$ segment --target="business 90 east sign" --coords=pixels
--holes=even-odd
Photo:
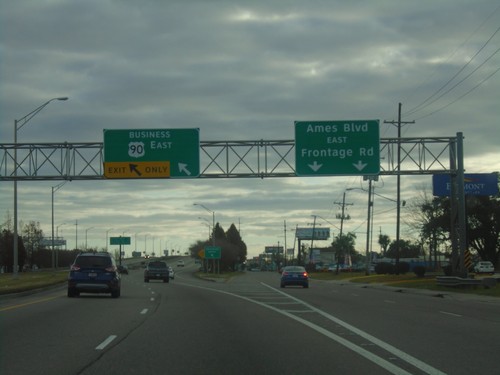
[[[200,173],[199,162],[199,129],[104,129],[104,177],[109,178],[191,178],[198,177]]]
[[[305,121],[295,122],[295,141],[296,175],[302,176],[351,175],[377,175],[380,171],[380,153],[379,120],[346,120],[344,121]]]

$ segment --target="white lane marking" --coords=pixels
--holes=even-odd
[[[443,314],[452,316],[457,317],[462,317],[462,315],[457,314],[449,312],[442,311],[438,311]]]
[[[331,315],[320,310],[309,304],[283,292],[264,283],[261,284],[277,292],[288,296],[292,299],[302,303],[305,306],[315,311],[321,315],[356,334],[370,342],[380,347],[408,363],[431,375],[446,375],[445,373],[408,354],[397,348],[343,321]],[[404,371],[404,370],[396,367],[397,370]],[[394,372],[399,374],[402,372]],[[385,360],[380,359],[381,361]],[[388,368],[389,371],[392,371]]]
[[[114,340],[118,336],[114,335],[111,335],[99,345],[94,349],[96,350],[102,350]]]
[[[149,299],[151,300],[149,301],[154,302],[155,300],[155,298],[153,297]]]
[[[295,320],[346,347],[358,354],[362,356],[391,373],[397,375],[412,375],[409,372],[349,341],[315,324],[288,312],[277,308],[268,304],[243,296],[226,291],[190,284],[181,284],[187,286],[219,293],[236,297],[272,310],[289,318]],[[445,375],[447,374],[423,362],[369,334],[334,317],[306,303],[264,283],[260,284],[301,303],[302,305],[335,322],[339,325],[362,337],[368,341],[382,348],[403,360],[422,370],[430,375]]]
[[[392,300],[384,300],[385,303],[388,303],[395,304],[396,302]]]
[[[140,313],[141,314],[146,314],[148,311],[148,309],[147,308],[143,309]]]

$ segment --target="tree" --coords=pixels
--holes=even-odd
[[[420,246],[417,244],[413,244],[410,240],[405,240],[399,239],[399,254],[400,258],[415,258],[419,257],[420,253]],[[396,258],[396,254],[398,246],[395,239],[390,245],[386,253],[387,257],[392,258]]]
[[[0,242],[0,266],[3,266],[6,272],[12,272],[13,270],[14,257],[13,254],[13,243],[14,233],[9,230],[5,229],[1,231]],[[18,236],[18,266],[21,271],[26,261],[26,252],[24,244],[22,237]]]
[[[340,235],[340,234],[336,237],[332,243],[332,246],[336,254],[337,264],[337,274],[339,270],[339,265],[345,263],[346,256],[354,253],[355,249],[355,243],[356,235],[350,232],[349,233]]]
[[[391,241],[389,236],[384,234],[379,234],[379,237],[378,242],[380,245],[382,249],[382,256],[385,258],[388,247],[389,246]]]
[[[42,229],[40,227],[40,222],[31,221],[26,224],[21,223],[21,232],[24,244],[28,253],[27,257],[28,261],[31,265],[35,264],[34,256],[35,252],[40,248],[40,244],[44,236]]]
[[[226,237],[229,243],[236,246],[236,263],[242,263],[246,261],[247,253],[247,246],[243,241],[239,232],[234,224],[232,224],[226,233]],[[235,265],[232,267],[235,268]]]
[[[247,252],[247,248],[234,224],[231,225],[227,232],[225,232],[218,222],[213,233],[215,240],[215,245],[221,248],[221,258],[219,262],[221,271],[235,270],[238,263],[242,263],[246,260]],[[212,239],[203,241],[199,240],[188,248],[192,257],[199,258],[199,252],[208,246],[213,246]]]
[[[467,243],[470,248],[476,250],[481,259],[491,261],[497,268],[500,254],[500,198],[496,197],[480,196],[469,196],[466,201],[467,207]]]
[[[481,259],[491,261],[496,268],[499,264],[500,250],[500,196],[466,196],[466,234],[467,248],[475,250]],[[450,242],[451,224],[451,206],[449,197],[435,197],[431,200],[426,198],[416,203],[422,213],[413,217],[415,226],[420,228],[422,240],[430,245],[431,250],[437,257],[438,245]]]

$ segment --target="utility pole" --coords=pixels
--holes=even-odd
[[[310,250],[309,257],[309,263],[313,262],[312,261],[312,255],[314,239],[315,235],[316,219],[317,215],[312,215],[314,218],[312,233],[311,240]]]
[[[337,218],[341,219],[340,233],[339,238],[342,245],[343,241],[342,237],[343,235],[343,224],[344,220],[348,220],[350,219],[350,215],[345,216],[345,206],[348,205],[353,205],[353,203],[346,203],[345,200],[346,193],[345,190],[343,194],[343,198],[342,202],[335,202],[333,203],[341,206],[341,215],[336,215]],[[339,259],[337,259],[337,263],[336,272],[338,275],[339,271]]]
[[[284,239],[285,237],[284,246],[284,264],[286,267],[287,263],[287,233],[286,220],[284,220]]]
[[[401,129],[402,125],[413,124],[416,122],[412,121],[403,122],[401,119],[401,113],[402,105],[403,104],[399,103],[398,110],[398,121],[384,121],[384,123],[396,125],[398,130],[397,143],[397,207],[396,242],[396,274],[399,274],[400,243],[400,196],[401,158]]]
[[[345,197],[346,193],[345,190],[343,194],[343,198],[342,202],[334,202],[334,204],[341,206],[342,213],[339,215],[337,213],[336,217],[339,219],[341,219],[340,236],[341,238],[343,234],[343,224],[344,220],[348,220],[350,219],[350,215],[345,216],[345,206],[348,205],[353,205],[353,203],[346,203],[345,201]]]

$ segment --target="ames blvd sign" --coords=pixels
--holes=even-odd
[[[301,176],[351,175],[377,175],[380,171],[380,153],[379,120],[346,120],[344,121],[303,121],[295,122],[295,143],[296,175]]]

